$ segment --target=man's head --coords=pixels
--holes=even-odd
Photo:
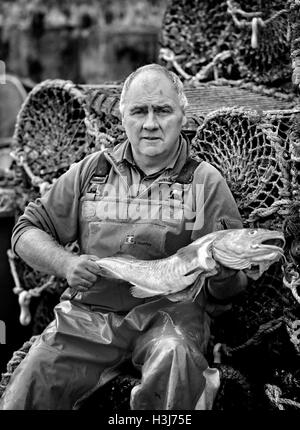
[[[180,80],[174,73],[170,72],[165,68],[157,64],[152,64],[142,67],[133,72],[125,81],[121,95],[120,104],[120,110],[122,117],[122,122],[129,140],[132,146],[133,153],[136,159],[148,159],[152,157],[158,157],[162,160],[168,158],[176,148],[181,129],[186,121],[185,111],[187,104],[187,100],[183,90],[183,85]]]

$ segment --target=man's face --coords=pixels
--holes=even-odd
[[[176,149],[179,136],[182,126],[185,122],[185,116],[179,103],[179,99],[176,91],[171,81],[162,73],[155,71],[142,72],[134,78],[130,85],[125,98],[123,119],[122,122],[129,140],[132,146],[133,153],[137,159],[157,157],[161,159],[167,159]]]

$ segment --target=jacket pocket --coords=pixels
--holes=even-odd
[[[167,231],[167,227],[158,223],[147,221],[125,222],[109,220],[111,221],[89,222],[88,253],[102,257],[111,256],[119,252],[125,254],[129,254],[140,259],[150,259],[161,258],[165,256],[165,243]]]

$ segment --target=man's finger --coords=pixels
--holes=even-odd
[[[84,292],[88,291],[89,288],[81,285],[80,286],[72,287],[76,289],[76,291],[80,292]]]
[[[84,279],[80,279],[80,280],[76,282],[77,286],[78,287],[82,287],[86,289],[90,288],[93,284],[93,283],[89,281]]]
[[[89,269],[85,269],[85,270],[81,272],[79,276],[80,278],[81,279],[87,282],[94,283],[97,279],[97,275],[96,275],[88,270]]]
[[[95,261],[99,260],[99,257],[95,255],[88,255],[89,259],[90,260]]]
[[[88,260],[86,263],[85,267],[92,273],[96,275],[99,273],[100,269],[99,265],[94,261],[92,260]]]

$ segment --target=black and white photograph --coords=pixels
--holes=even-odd
[[[210,416],[252,413],[300,412],[300,0],[0,0],[0,415],[5,419],[5,411],[49,411],[49,417],[69,410],[72,417],[93,412],[101,425],[139,427],[188,427],[209,422]]]

